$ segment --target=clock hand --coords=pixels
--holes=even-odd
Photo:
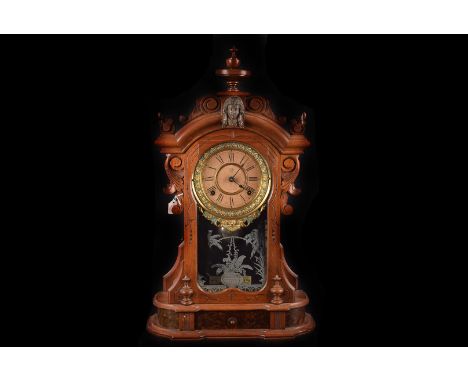
[[[248,195],[251,195],[254,190],[250,187],[249,186],[245,187],[237,182],[234,177],[231,177],[230,176],[229,181],[234,182],[241,188],[245,190],[246,190]]]
[[[235,177],[240,170],[241,169],[241,165],[233,176],[233,179]]]
[[[232,177],[229,177],[229,181],[232,182],[236,183],[240,188],[244,188],[244,186],[240,184],[236,181],[234,176],[230,176]]]

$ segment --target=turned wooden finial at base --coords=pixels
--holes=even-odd
[[[182,298],[181,297],[180,303],[183,305],[189,305],[193,304],[193,302],[191,298],[193,294],[193,289],[189,286],[189,282],[192,280],[186,274],[182,280],[184,283],[183,287],[181,288],[179,292]]]
[[[283,303],[283,299],[280,297],[283,295],[284,291],[283,287],[281,286],[280,281],[282,280],[280,276],[276,275],[273,279],[274,280],[274,284],[270,291],[273,295],[273,297],[271,301],[271,303],[275,304],[279,304]]]

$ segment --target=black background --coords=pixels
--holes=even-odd
[[[269,36],[265,52],[265,68],[271,83],[261,76],[249,84],[271,95],[279,93],[296,101],[283,103],[291,113],[308,109],[310,117],[307,133],[314,145],[304,157],[299,183],[304,193],[294,199],[295,215],[283,218],[283,240],[291,266],[300,276],[300,283],[312,299],[310,309],[319,322],[316,334],[273,345],[380,346],[466,345],[466,269],[463,265],[467,245],[455,243],[466,235],[466,218],[457,198],[467,170],[453,171],[464,155],[463,142],[457,133],[466,130],[467,40],[461,37],[379,36]],[[223,62],[213,55],[213,36],[147,36],[121,37],[36,36],[1,38],[3,179],[4,201],[4,249],[2,253],[2,309],[1,342],[5,345],[177,345],[181,343],[152,339],[144,333],[153,293],[161,288],[162,275],[172,266],[182,234],[181,217],[166,215],[168,198],[160,192],[166,182],[162,156],[151,145],[157,134],[156,111],[188,113],[195,96],[214,86],[212,69]],[[251,344],[237,341],[200,343],[206,344]],[[248,37],[237,38],[249,53]],[[251,67],[261,69],[261,63],[250,60]]]

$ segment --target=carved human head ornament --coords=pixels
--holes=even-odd
[[[231,96],[226,99],[223,105],[222,110],[222,127],[235,127],[244,128],[244,118],[245,108],[241,98],[237,96]]]

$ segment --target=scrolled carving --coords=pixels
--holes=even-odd
[[[284,159],[282,165],[282,169],[286,172],[290,172],[294,170],[296,166],[296,161],[293,159],[295,158],[288,157]]]
[[[222,128],[231,127],[235,127],[244,128],[244,122],[245,108],[241,98],[237,96],[232,96],[227,98],[224,102],[222,110]]]
[[[182,159],[179,157],[175,156],[170,158],[169,163],[170,168],[175,171],[178,171],[183,169],[182,163]]]
[[[251,96],[253,97],[248,97],[247,102],[247,108],[248,110],[253,112],[262,113],[265,109],[267,102],[265,98],[256,96]]]
[[[173,194],[176,192],[183,193],[184,179],[184,167],[182,158],[178,156],[167,154],[166,160],[164,165],[166,173],[169,179],[169,183],[164,189],[164,193],[169,194]]]
[[[215,112],[219,110],[220,104],[219,100],[215,97],[206,97],[202,99],[201,105],[201,109],[206,113],[211,113]]]
[[[291,134],[304,134],[307,121],[307,115],[304,111],[298,119],[294,119],[291,121],[291,125],[290,130]]]
[[[283,191],[282,190],[280,199],[281,201],[281,211],[283,215],[292,215],[294,211],[294,208],[289,204],[288,203],[288,196],[287,192]]]
[[[252,96],[246,98],[246,110],[250,112],[257,113],[261,114],[273,120],[277,120],[276,116],[271,109],[268,99],[258,96]]]
[[[206,114],[218,112],[220,111],[220,101],[218,97],[212,96],[208,96],[198,99],[197,99],[195,107],[187,120],[191,120],[201,115]]]
[[[296,188],[294,183],[299,173],[299,167],[300,167],[298,155],[293,156],[289,156],[283,159],[282,163],[281,172],[281,212],[285,215],[291,215],[294,210],[292,206],[288,203],[288,195],[296,196],[300,194],[301,190],[298,188]]]

